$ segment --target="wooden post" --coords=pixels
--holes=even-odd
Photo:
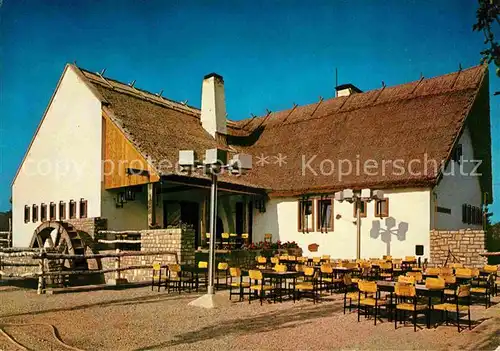
[[[149,183],[147,184],[148,202],[148,223],[150,229],[156,225],[156,205],[155,200],[156,198],[155,183]]]
[[[8,231],[8,247],[12,247],[12,220],[13,219],[9,218],[8,223],[9,224],[8,229],[9,233]]]
[[[117,284],[120,279],[120,270],[119,272],[120,266],[120,256],[117,256],[115,260],[115,269],[118,269],[118,271],[116,271],[115,275],[116,283],[117,281]],[[120,248],[116,249],[116,253],[119,255],[120,253]]]
[[[39,268],[39,272],[40,272],[38,280],[38,285],[37,294],[41,294],[45,293],[45,286],[44,275],[45,271],[44,266],[45,268],[44,260],[45,262],[45,257],[43,248],[41,248],[40,251]]]

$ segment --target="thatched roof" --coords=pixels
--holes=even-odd
[[[327,100],[274,113],[261,117],[236,122],[229,129],[231,144],[255,157],[268,156],[265,166],[257,166],[247,177],[249,181],[272,190],[274,195],[292,195],[328,192],[348,187],[359,188],[375,186],[385,188],[435,185],[440,174],[432,167],[424,168],[424,160],[435,160],[439,163],[447,160],[461,131],[487,71],[487,66],[477,66],[465,70],[437,77]],[[349,160],[354,170],[350,174],[340,175],[339,164],[347,171],[347,162],[338,160]],[[378,175],[375,167],[363,172],[363,165],[366,160],[372,165],[378,164]],[[280,154],[286,157],[286,164],[279,165],[276,158]],[[489,109],[482,119],[489,125]],[[403,175],[398,167],[401,163],[407,166]],[[485,163],[490,163],[491,154],[487,151]],[[413,159],[422,160],[420,164],[415,162],[408,164]],[[309,164],[314,171],[304,165],[312,158]],[[356,172],[356,164],[360,164],[360,172]],[[321,175],[321,164],[324,171]]]
[[[238,121],[228,121],[228,135],[215,139],[202,128],[198,109],[163,98],[87,71],[81,70],[84,75],[103,98],[103,102],[113,113],[115,120],[142,154],[150,157],[161,174],[167,175],[175,170],[154,162],[165,159],[176,161],[179,149],[195,149],[201,156],[206,149],[219,145],[231,150],[249,153],[254,156],[254,169],[243,177],[223,177],[227,182],[267,189],[275,195],[293,195],[328,192],[345,187],[360,188],[370,186],[385,188],[415,186],[433,186],[440,175],[431,168],[424,171],[422,165],[413,164],[410,171],[399,175],[395,165],[387,162],[401,159],[406,164],[412,159],[431,159],[441,162],[448,159],[454,144],[460,134],[487,71],[487,66],[477,66],[465,70],[437,77],[326,100],[288,110],[271,113],[266,116]],[[354,167],[369,159],[380,164],[385,160],[385,174],[372,175],[356,172],[340,177],[338,168],[331,171],[331,165],[337,168],[339,160],[350,160]],[[318,175],[307,169],[303,176],[303,164],[312,158],[310,165]],[[276,161],[280,154],[286,157],[280,166]],[[323,170],[328,175],[320,175],[320,164],[323,160]],[[261,156],[268,157],[264,165],[259,162]],[[489,149],[483,156],[491,158]],[[487,119],[489,126],[489,109]]]

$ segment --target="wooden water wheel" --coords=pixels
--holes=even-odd
[[[33,248],[49,248],[54,250],[59,253],[74,255],[85,255],[85,246],[77,230],[69,223],[61,221],[46,221],[35,229],[30,245]],[[46,260],[45,270],[50,271],[61,271],[62,275],[53,279],[47,283],[51,285],[65,285],[68,283],[63,274],[64,270],[88,270],[87,260],[85,258],[79,259],[68,259],[64,259],[50,260]]]

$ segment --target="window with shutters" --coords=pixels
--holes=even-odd
[[[76,217],[76,202],[74,200],[70,200],[69,207],[69,218],[71,219],[75,219]]]
[[[44,203],[41,204],[40,217],[41,221],[43,222],[47,220],[47,205]]]
[[[56,220],[56,204],[52,202],[51,202],[49,206],[49,218],[52,222],[52,220]]]
[[[30,221],[30,207],[27,205],[25,205],[24,212],[24,222],[27,223]]]
[[[307,232],[313,232],[313,211],[314,213],[313,205],[313,201],[306,199],[300,199],[298,202],[298,231]]]
[[[59,220],[65,220],[66,218],[66,203],[62,201],[60,201],[59,206]]]
[[[386,199],[380,200],[376,200],[375,203],[375,217],[380,217],[380,218],[389,216],[389,200],[387,197]]]
[[[362,200],[360,203],[360,217],[362,217],[362,218],[367,216],[367,206],[368,202],[366,200]],[[356,203],[357,202],[353,203],[353,217],[357,217],[356,208]]]
[[[81,199],[80,202],[79,210],[80,218],[87,218],[87,200]]]
[[[324,232],[333,231],[334,224],[333,217],[333,199],[317,199],[317,217],[316,230],[320,232]]]
[[[37,222],[38,220],[38,206],[34,204],[32,206],[32,222]]]

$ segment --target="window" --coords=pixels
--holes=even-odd
[[[30,221],[30,207],[27,205],[25,205],[24,212],[24,222],[27,223]]]
[[[462,222],[467,224],[482,225],[483,223],[483,211],[481,207],[473,206],[467,204],[463,204],[462,207]]]
[[[449,208],[437,206],[436,209],[437,212],[447,214],[451,214],[451,209]]]
[[[51,221],[56,220],[56,204],[53,202],[51,202],[49,206],[49,218]]]
[[[38,206],[34,204],[32,206],[32,222],[37,222],[38,220]]]
[[[298,203],[298,231],[307,232],[313,231],[313,200],[301,199]]]
[[[70,200],[69,207],[69,218],[71,219],[75,219],[76,217],[76,202],[74,200]]]
[[[483,223],[483,212],[482,208],[477,206],[473,206],[469,204],[463,204],[462,207],[462,222],[467,224],[482,225]]]
[[[360,217],[366,217],[367,215],[367,203],[369,203],[365,200],[362,200],[360,203]],[[356,203],[353,203],[353,217],[357,217],[356,208]]]
[[[461,144],[457,144],[454,149],[452,153],[452,160],[460,164],[462,159],[463,152],[462,150],[462,146]]]
[[[375,205],[375,217],[380,217],[380,218],[389,216],[389,199],[385,199],[381,200],[376,200]]]
[[[82,218],[87,218],[87,200],[82,199],[80,200],[79,213],[79,217]]]
[[[59,220],[65,220],[66,218],[66,206],[65,202],[61,201],[60,200],[59,207]]]
[[[317,202],[317,212],[318,210],[317,218],[317,222],[316,226],[318,231],[323,232],[333,231],[333,199],[318,199]]]
[[[43,203],[41,204],[40,217],[41,221],[43,222],[47,220],[47,205]]]

